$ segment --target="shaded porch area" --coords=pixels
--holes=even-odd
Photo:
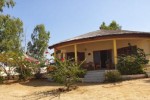
[[[67,45],[65,46],[61,46],[56,49],[55,47],[55,53],[58,58],[63,59],[73,59],[71,60],[79,63],[83,61],[84,61],[84,65],[83,63],[82,68],[89,70],[107,70],[114,69],[116,68],[117,60],[117,56],[121,54],[125,54],[130,53],[130,49],[132,48],[128,48],[128,44],[130,43],[131,44],[133,49],[137,47],[138,47],[144,50],[146,54],[147,53],[150,52],[149,50],[150,46],[150,41],[143,38],[133,39],[135,38],[124,38],[126,39],[121,38],[123,39],[118,39],[100,40],[96,40],[79,43]],[[60,51],[58,54],[57,51]],[[149,60],[149,57],[148,58]]]

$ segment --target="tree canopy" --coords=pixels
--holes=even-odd
[[[38,66],[33,63],[34,62],[30,62],[26,60],[25,61],[25,56],[23,54],[21,46],[21,39],[23,35],[23,22],[18,18],[12,17],[9,15],[4,15],[3,12],[4,7],[14,7],[15,3],[13,0],[0,0],[0,13],[1,11],[0,18],[0,65],[1,71],[2,71],[6,74],[8,79],[10,79],[10,77],[14,71],[19,73],[19,78],[22,79],[26,79],[29,75],[30,77],[31,73],[32,67]],[[39,29],[38,28],[34,30],[36,31],[35,32]]]
[[[10,7],[14,7],[15,5],[15,4],[14,0],[0,0],[0,12],[3,12],[3,8],[7,6],[9,8]]]
[[[101,29],[108,30],[121,30],[121,26],[119,24],[118,25],[116,21],[112,21],[108,26],[104,23],[106,22],[102,22],[102,23],[99,28]]]
[[[10,15],[6,15],[0,14],[0,53],[4,51],[6,52],[11,51],[17,52],[20,51],[21,47],[21,38],[23,30],[23,22],[18,18],[11,17]],[[0,12],[3,12],[4,7],[14,7],[15,5],[15,4],[14,0],[0,0]]]
[[[6,52],[10,50],[11,51],[19,51],[21,48],[21,38],[23,30],[23,22],[18,18],[11,17],[8,15],[4,16],[6,15],[0,15],[0,52],[6,51],[4,52]]]
[[[34,28],[32,35],[31,33],[31,38],[32,40],[28,42],[27,50],[29,55],[39,60],[43,58],[44,58],[44,53],[48,46],[48,44],[50,36],[50,32],[48,32],[45,30],[45,26],[42,24],[38,25]]]

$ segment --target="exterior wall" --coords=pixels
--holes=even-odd
[[[77,45],[77,51],[80,52],[85,52],[86,63],[87,62],[93,62],[93,51],[105,50],[109,50],[112,49],[112,61],[113,59],[113,40],[109,40],[107,41],[103,41],[95,42],[80,44]],[[150,54],[150,40],[142,39],[121,39],[123,40],[119,40],[115,41],[117,42],[117,50],[118,48],[127,47],[129,42],[131,45],[135,45],[140,48],[143,49],[146,54]],[[66,56],[65,53],[70,52],[74,52],[74,46],[66,46],[68,47],[64,47],[60,49],[63,54],[63,58],[64,57]],[[150,56],[146,56],[148,57],[146,58],[150,60]],[[90,55],[87,54],[91,53],[90,54]],[[149,63],[150,65],[150,62]]]
[[[66,46],[68,47],[64,47],[58,50],[61,50],[62,55],[63,53],[63,58],[66,58],[66,53],[69,52],[74,52],[74,46]],[[61,58],[60,54],[57,54],[57,57],[60,58]]]
[[[117,48],[120,48],[128,46],[128,43],[131,43],[131,45],[135,45],[140,48],[143,49],[146,54],[150,54],[150,40],[142,39],[134,39],[130,40],[132,39],[129,39],[125,40],[117,40]],[[147,56],[147,59],[150,60],[150,56]],[[150,65],[150,62],[149,63]]]
[[[84,52],[85,52],[86,63],[87,62],[93,62],[93,51],[105,50],[112,49],[113,49],[113,45],[112,41],[105,41],[101,42],[95,42],[91,43],[83,44],[78,45],[79,49],[77,50]],[[87,55],[90,53],[92,55]]]

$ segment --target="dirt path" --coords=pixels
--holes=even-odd
[[[78,84],[80,85],[78,89],[66,93],[60,94],[60,100],[150,100],[150,79],[148,78],[146,79],[141,79],[137,80],[125,81],[120,83],[114,84]],[[21,83],[23,84],[16,83],[9,85],[0,85],[0,100],[38,100],[36,99],[43,100],[51,100],[49,99],[55,100],[59,100],[59,94],[51,94],[51,92],[49,91],[56,89],[60,87],[58,84],[54,83],[50,83],[44,80],[39,80],[41,81],[34,81],[27,83]]]

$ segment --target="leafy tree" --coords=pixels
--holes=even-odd
[[[117,21],[113,21],[107,26],[104,21],[103,23],[102,23],[100,27],[100,29],[109,30],[121,30],[121,26],[120,25],[115,22]]]
[[[4,16],[6,15],[0,15],[0,53],[4,51],[6,52],[9,51],[17,51],[19,52],[21,48],[21,40],[23,29],[23,22],[18,18],[11,17],[8,15]]]
[[[4,51],[6,52],[9,51],[15,51],[19,52],[21,48],[21,38],[23,35],[22,36],[23,28],[23,22],[18,18],[11,17],[10,15],[6,15],[0,14],[0,53]],[[14,7],[15,5],[15,4],[14,0],[0,0],[0,12],[3,12],[3,8],[6,7]]]
[[[23,55],[21,48],[21,38],[23,35],[23,22],[18,18],[11,17],[10,15],[6,15],[0,14],[0,66],[2,70],[7,76],[8,79],[10,79],[10,77],[16,68],[21,68],[21,70],[24,66],[24,68],[29,67],[28,63],[30,63],[24,60]],[[4,7],[14,7],[15,5],[15,4],[14,0],[0,0],[0,12],[3,12]],[[21,73],[20,75],[22,75]]]
[[[103,29],[107,30],[108,28],[105,23],[106,22],[102,22],[102,25],[101,23],[100,29]]]
[[[117,21],[112,21],[109,26],[109,29],[112,30],[121,30],[121,26],[118,26],[120,25],[115,22]]]
[[[0,0],[0,12],[3,12],[3,9],[6,5],[9,9],[9,7],[14,7],[15,6],[15,2],[12,0]]]
[[[66,90],[70,90],[70,87],[75,84],[75,82],[79,80],[79,74],[84,72],[84,70],[80,67],[82,63],[80,64],[74,63],[76,62],[72,62],[69,60],[64,60],[63,62],[60,60],[56,59],[56,67],[54,71],[52,73],[52,77],[56,82],[64,84],[67,88]]]
[[[32,41],[29,41],[28,44],[27,51],[28,49],[28,54],[33,57],[39,60],[43,59],[44,57],[44,53],[48,46],[48,44],[50,36],[50,32],[48,32],[45,30],[45,26],[42,24],[38,25],[34,28],[32,35],[31,33],[31,37]]]

